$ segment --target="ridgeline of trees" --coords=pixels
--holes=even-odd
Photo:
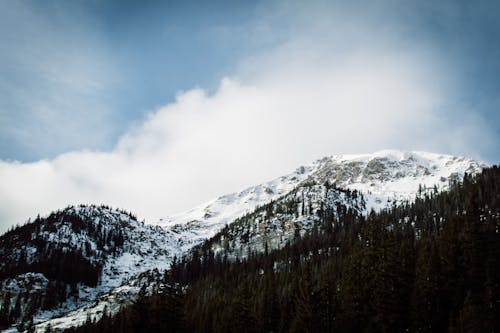
[[[96,215],[101,211],[111,211],[108,206],[82,206],[76,208],[71,206],[63,210],[52,213],[45,218],[38,217],[34,220],[10,230],[0,237],[0,330],[20,321],[27,323],[37,311],[53,309],[72,296],[78,294],[78,283],[96,287],[102,274],[103,258],[109,252],[120,251],[125,239],[119,223],[104,223],[102,218],[96,222]],[[25,273],[40,273],[49,281],[42,282]],[[11,290],[10,284],[28,280],[19,290]],[[136,219],[133,215],[124,211],[118,211],[127,215],[132,219]]]
[[[209,246],[198,247],[189,258],[175,262],[163,278],[163,286],[147,296],[144,289],[134,304],[121,310],[116,316],[105,315],[97,324],[89,320],[85,326],[68,332],[346,332],[500,332],[500,169],[493,166],[475,177],[465,176],[462,183],[453,183],[449,192],[420,194],[414,203],[402,205],[364,217],[346,207],[342,215],[327,214],[325,209],[317,226],[301,237],[300,233],[282,249],[255,254],[243,259],[230,260],[222,254],[215,255]]]

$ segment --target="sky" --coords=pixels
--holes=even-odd
[[[39,214],[44,215],[73,203],[102,203],[126,209],[151,222],[224,194],[280,176],[323,156],[346,153],[364,153],[384,149],[420,150],[473,157],[493,164],[500,160],[500,5],[495,1],[237,1],[14,1],[0,0],[0,207],[0,232]]]

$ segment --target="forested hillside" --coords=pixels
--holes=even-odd
[[[447,192],[420,193],[414,202],[397,206],[365,217],[347,206],[337,208],[344,214],[327,214],[328,210],[318,210],[309,213],[318,215],[317,223],[303,235],[299,231],[282,249],[245,252],[244,258],[229,257],[221,250],[215,254],[211,245],[219,236],[194,250],[189,257],[175,262],[163,277],[163,285],[150,296],[142,296],[131,306],[123,309],[114,317],[106,316],[96,324],[90,321],[83,327],[68,332],[355,332],[500,332],[500,262],[500,171],[498,167],[485,169],[477,177],[465,176],[462,182],[453,183]]]
[[[112,209],[106,206],[82,206],[68,207],[43,218],[39,217],[9,231],[0,237],[0,330],[16,323],[20,331],[37,317],[49,318],[75,309],[91,302],[100,294],[120,285],[128,278],[154,267],[163,268],[167,266],[171,257],[169,243],[172,238],[170,234],[159,227],[146,226],[130,213]]]

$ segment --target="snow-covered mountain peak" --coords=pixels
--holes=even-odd
[[[448,187],[450,181],[461,179],[465,173],[474,174],[480,172],[482,168],[486,167],[486,164],[469,158],[415,151],[383,150],[372,154],[352,155],[339,155],[326,157],[315,162],[316,170],[308,178],[320,184],[328,181],[339,187],[360,191],[367,196],[368,209],[377,209],[384,208],[388,202],[414,199],[420,187],[421,188],[444,190]]]
[[[427,175],[431,173],[431,169],[438,169],[438,160],[445,159],[451,164],[450,160],[455,160],[459,159],[458,157],[422,152],[416,152],[393,150],[383,150],[368,154],[347,154],[327,156],[315,161],[310,165],[305,167],[301,167],[297,170],[309,170],[307,180],[313,178],[320,183],[328,181],[329,182],[336,181],[338,186],[346,186],[352,183],[361,183],[376,179],[383,181],[411,176],[423,175]]]
[[[342,188],[361,191],[367,200],[367,210],[384,208],[390,202],[414,199],[420,186],[432,189],[435,185],[440,190],[447,188],[450,180],[461,179],[466,172],[473,174],[478,172],[487,165],[469,158],[423,152],[392,150],[383,150],[370,154],[346,155],[337,155],[321,158],[308,165],[298,167],[294,172],[267,182],[246,189],[238,193],[227,194],[198,206],[190,210],[160,220],[158,224],[178,234],[178,246],[186,249],[212,236],[224,226],[247,213],[286,194],[304,182],[312,182],[316,184],[330,183]]]
[[[188,223],[195,224],[202,221],[204,225],[225,224],[260,205],[267,203],[285,194],[305,180],[312,180],[319,184],[326,182],[334,183],[339,187],[359,190],[363,192],[377,193],[386,199],[395,197],[408,199],[415,196],[420,185],[431,188],[435,185],[440,189],[445,189],[450,179],[461,178],[465,172],[473,174],[479,172],[486,164],[469,158],[424,152],[392,150],[383,150],[371,154],[345,155],[337,155],[321,158],[309,165],[299,167],[292,173],[244,190],[242,192],[225,195],[194,208],[188,211],[174,215],[161,221],[160,225],[164,226],[183,225]]]

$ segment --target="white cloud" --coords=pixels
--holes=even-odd
[[[416,149],[450,153],[474,154],[477,142],[488,140],[489,133],[481,128],[481,118],[467,124],[450,123],[442,111],[451,95],[445,83],[446,68],[438,68],[432,54],[417,48],[386,47],[395,37],[366,33],[359,43],[344,41],[370,30],[371,26],[346,24],[347,17],[332,24],[342,33],[327,34],[332,28],[330,23],[299,29],[301,33],[295,37],[296,27],[280,46],[245,59],[236,77],[223,79],[217,91],[211,96],[200,88],[179,93],[175,101],[151,113],[146,121],[127,131],[111,152],[73,152],[61,155],[54,159],[25,164],[0,162],[0,217],[3,228],[39,213],[44,214],[69,204],[88,203],[104,203],[132,210],[149,221],[183,210],[216,196],[276,177],[316,158],[331,154],[368,152],[386,148]],[[469,115],[462,110],[460,115]]]

